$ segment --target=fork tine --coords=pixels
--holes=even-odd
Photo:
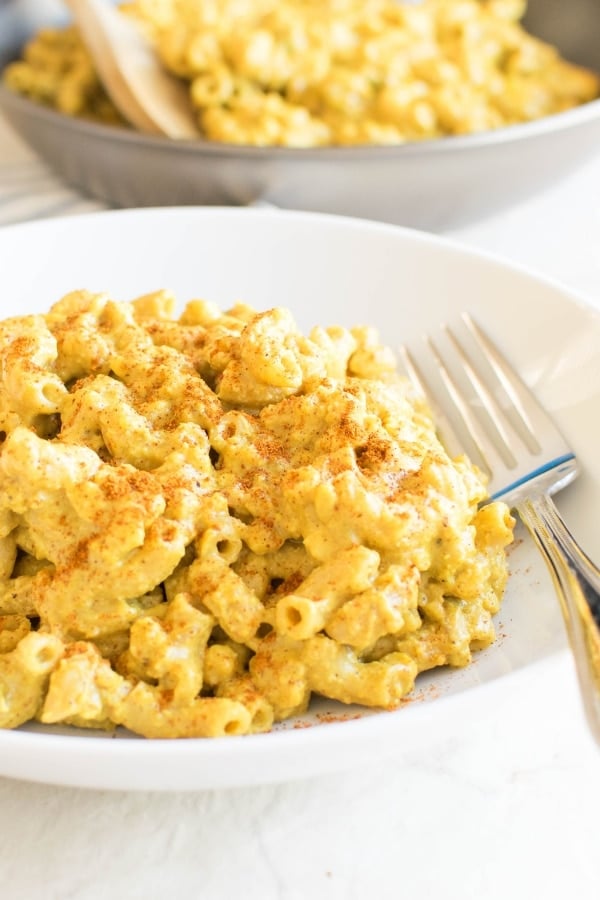
[[[468,351],[447,326],[441,325],[446,345],[443,356],[430,337],[425,336],[430,361],[436,369],[452,407],[449,418],[443,415],[444,401],[434,405],[435,392],[427,388],[406,348],[402,351],[407,371],[413,382],[428,399],[435,419],[444,423],[439,432],[451,455],[456,455],[455,448],[466,443],[475,460],[503,493],[534,473],[554,469],[560,462],[572,459],[573,455],[555,424],[524,383],[486,335],[466,312],[462,316],[472,346]],[[457,422],[459,434],[464,434],[464,441],[453,439],[451,448],[444,436],[450,431],[446,423]],[[543,435],[543,447],[536,435]],[[475,362],[474,351],[480,358]],[[457,378],[452,375],[452,370],[456,370]]]
[[[409,378],[413,385],[426,400],[432,413],[441,442],[451,456],[458,456],[462,451],[462,443],[443,408],[436,400],[435,394],[431,389],[406,346],[402,345],[399,349],[403,364]]]
[[[532,452],[539,453],[541,448],[536,436],[536,430],[527,409],[541,417],[541,424],[547,426],[549,417],[516,373],[507,363],[494,345],[468,313],[464,312],[462,318],[479,348],[488,361],[505,391],[526,431],[529,438],[528,444]]]
[[[496,430],[501,446],[501,452],[507,465],[512,469],[516,464],[516,459],[511,449],[511,440],[507,432],[496,402],[482,379],[473,367],[470,360],[462,346],[448,326],[442,326],[462,363],[465,372],[467,376]]]
[[[506,465],[503,458],[490,439],[485,429],[475,417],[463,392],[447,367],[436,346],[429,336],[424,339],[428,345],[439,372],[440,377],[464,425],[465,429],[489,475]],[[466,357],[462,351],[460,355],[461,364]]]

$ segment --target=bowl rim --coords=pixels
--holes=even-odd
[[[475,151],[500,145],[516,144],[575,129],[600,119],[600,97],[573,108],[534,120],[466,135],[456,135],[412,141],[397,145],[362,144],[313,147],[259,146],[196,139],[174,140],[166,137],[146,134],[121,126],[106,124],[67,115],[23,96],[0,83],[0,111],[8,111],[37,120],[46,125],[63,128],[73,134],[80,134],[93,139],[160,150],[168,148],[178,153],[252,159],[292,160],[319,162],[326,160],[393,159],[433,157],[467,151]]]

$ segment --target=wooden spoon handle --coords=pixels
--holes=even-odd
[[[103,84],[115,105],[126,119],[137,129],[145,133],[160,134],[176,139],[199,138],[199,130],[189,97],[188,87],[163,69],[152,46],[135,23],[102,0],[65,0],[71,11]]]

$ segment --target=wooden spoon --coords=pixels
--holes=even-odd
[[[163,135],[176,139],[198,138],[199,132],[186,85],[163,69],[151,44],[139,28],[116,8],[103,0],[65,0],[70,9],[102,82],[113,103],[125,118],[138,130],[146,133]]]

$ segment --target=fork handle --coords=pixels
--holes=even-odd
[[[522,502],[517,506],[517,513],[530,532],[547,563],[559,598],[567,633],[575,661],[584,708],[591,730],[596,740],[600,745],[600,571],[579,546],[561,517],[550,495],[542,495]]]

